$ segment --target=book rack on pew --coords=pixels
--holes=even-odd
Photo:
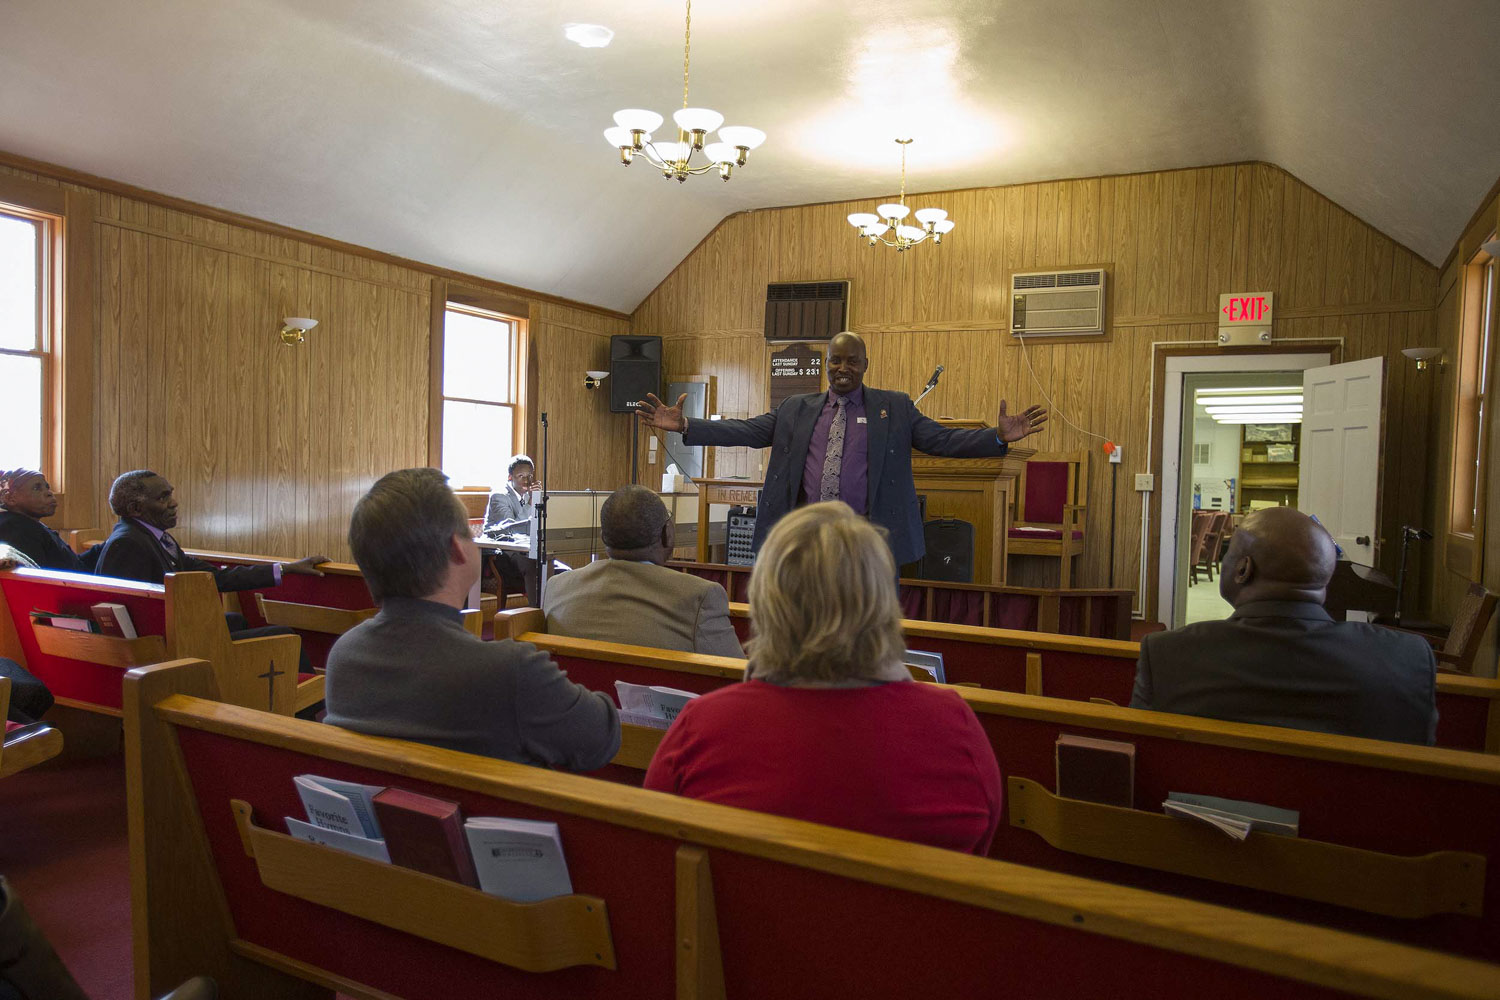
[[[1061,699],[956,686],[950,688],[974,709],[1007,779],[1023,779],[1038,789],[1056,789],[1055,742],[1063,733],[1125,741],[1136,746],[1135,805],[1149,811],[1061,808],[1058,824],[1041,823],[1057,843],[1015,820],[1040,808],[1037,797],[1009,795],[991,853],[994,858],[1135,885],[1429,947],[1448,949],[1500,961],[1500,881],[1487,875],[1487,858],[1500,855],[1500,756],[1474,753],[1136,710]],[[744,661],[526,632],[519,637],[551,653],[570,678],[594,690],[613,692],[616,679],[703,693],[743,679]],[[1154,810],[1173,791],[1213,795],[1301,810],[1303,841],[1269,850],[1252,845],[1243,851],[1194,855],[1193,868],[1178,870],[1170,857],[1194,832]],[[625,726],[621,752],[601,776],[638,785],[662,734],[660,730]],[[1116,856],[1095,844],[1131,842],[1133,853]],[[1430,908],[1424,916],[1401,916],[1414,908]],[[1174,824],[1171,835],[1156,820]]]
[[[1462,998],[1493,996],[1500,966],[1140,890],[430,747],[369,736],[217,702],[212,668],[199,660],[132,669],[125,682],[136,995],[149,996],[191,972],[215,975],[223,998],[329,998],[331,993],[422,1000],[456,997],[724,1000],[726,996],[798,995],[893,1000],[915,996],[1160,997],[1164,996]],[[461,803],[467,814],[527,817],[558,823],[577,894],[548,907],[495,904],[460,885],[406,872],[347,867],[318,847],[290,845],[268,825],[295,807],[294,775],[309,771],[433,794]]]
[[[898,588],[903,615],[909,619],[1119,639],[1129,637],[1133,591],[1123,589],[1043,588],[961,583],[901,578]],[[747,601],[750,566],[702,563],[673,560],[666,565],[723,586],[731,602]]]

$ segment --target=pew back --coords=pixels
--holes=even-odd
[[[991,857],[1165,891],[1500,961],[1500,879],[1486,874],[1486,861],[1500,855],[1500,757],[1197,718],[955,686],[978,716],[1010,786]],[[743,661],[531,633],[519,637],[549,651],[579,684],[613,694],[614,679],[705,692],[743,678]],[[1128,742],[1136,747],[1134,810],[1076,809],[1052,822],[1054,843],[1038,835],[1039,816],[1059,808],[1049,795],[1056,786],[1055,742],[1064,733]],[[1214,795],[1295,809],[1302,813],[1302,835],[1288,856],[1258,854],[1260,845],[1235,853],[1214,852],[1221,834],[1167,820],[1167,828],[1149,825],[1160,817],[1160,804],[1172,791]],[[645,730],[628,739],[617,764],[644,768],[661,734]],[[1173,858],[1190,855],[1203,861],[1185,870],[1172,870]],[[1402,864],[1405,858],[1439,854],[1429,862]],[[1121,842],[1139,848],[1138,854],[1116,851]],[[1413,911],[1405,897],[1427,900]],[[1030,784],[1018,793],[1016,779]]]
[[[1494,966],[1135,890],[433,748],[373,737],[214,703],[212,671],[202,662],[184,661],[130,671],[126,700],[137,996],[151,995],[191,971],[215,974],[225,997],[328,997],[331,991],[426,1000],[459,996],[661,998],[723,999],[726,995],[903,998],[914,996],[1153,997],[1216,995],[1227,997],[1480,997],[1497,981]],[[293,840],[279,833],[281,817],[301,812],[291,779],[302,772],[395,786],[460,802],[465,812],[558,822],[576,895],[519,907],[457,885]]]

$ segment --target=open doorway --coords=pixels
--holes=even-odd
[[[1168,627],[1228,617],[1233,608],[1219,595],[1220,559],[1238,518],[1263,506],[1297,506],[1304,370],[1329,364],[1327,353],[1298,354],[1185,356],[1167,358],[1163,416],[1162,509],[1159,614]]]

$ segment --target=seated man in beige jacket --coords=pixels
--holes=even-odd
[[[549,579],[544,600],[548,633],[566,636],[741,658],[745,656],[729,618],[727,596],[717,584],[665,567],[674,546],[675,530],[669,511],[657,495],[643,486],[622,486],[606,500],[601,510],[601,534],[609,558]]]

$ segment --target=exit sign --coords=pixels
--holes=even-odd
[[[1273,293],[1232,293],[1220,295],[1218,327],[1253,326],[1268,326],[1273,320]]]

